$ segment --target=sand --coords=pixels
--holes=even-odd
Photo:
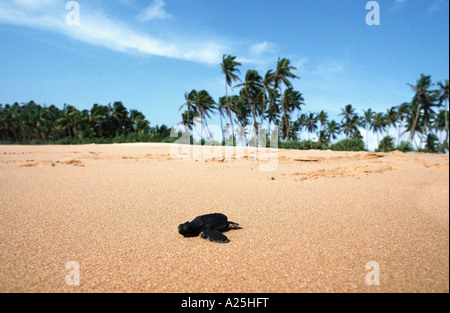
[[[260,161],[243,160],[174,160],[170,155],[170,146],[158,144],[125,144],[120,145],[52,146],[0,146],[0,292],[255,292],[269,293],[288,292],[449,292],[449,156],[412,153],[383,154],[318,151],[294,151],[280,150],[278,166],[274,172],[260,172]],[[243,228],[226,232],[230,244],[214,244],[200,238],[184,238],[177,233],[177,226],[199,215],[217,212],[223,213]],[[366,267],[369,261],[379,265],[379,285],[367,285],[366,278],[374,278],[376,267]],[[79,285],[69,285],[76,277],[72,263],[79,266]]]

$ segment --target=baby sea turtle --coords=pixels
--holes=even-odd
[[[226,215],[216,213],[214,214],[204,215],[196,218],[191,222],[187,222],[178,226],[179,233],[185,237],[195,237],[200,235],[203,239],[207,239],[213,242],[222,243],[229,243],[229,239],[219,231],[226,231],[230,229],[238,229],[240,225],[229,221]]]

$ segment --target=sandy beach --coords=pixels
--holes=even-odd
[[[161,144],[124,144],[119,145],[51,146],[0,146],[0,292],[268,292],[449,292],[449,156],[414,153],[392,153],[388,154],[279,150],[278,167],[272,172],[259,171],[260,161],[242,160],[174,160],[170,154],[170,146]],[[216,212],[226,214],[230,220],[240,224],[243,229],[228,231],[229,244],[217,244],[198,238],[185,238],[178,234],[177,226],[200,215]],[[370,261],[379,264],[380,285],[367,285],[366,278],[370,271],[365,267]],[[79,265],[80,285],[69,286],[66,282],[72,268],[65,268],[70,261]]]

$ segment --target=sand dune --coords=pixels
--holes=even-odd
[[[264,161],[252,161],[248,158],[229,160],[220,157],[212,160],[178,160],[171,157],[169,144],[126,144],[120,145],[52,146],[0,146],[0,292],[356,292],[449,292],[449,156],[412,153],[396,153],[386,154],[319,151],[279,151],[278,166],[274,172],[260,172],[259,165]],[[199,238],[184,238],[178,234],[176,226],[199,215],[217,212],[223,213],[243,228],[228,232],[229,245],[214,244]],[[380,286],[370,286],[365,281],[370,271],[365,265],[374,260],[380,267]],[[65,267],[71,261],[79,265],[80,282],[79,286],[69,286],[66,280],[72,269]]]

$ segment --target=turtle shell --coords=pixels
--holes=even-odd
[[[200,216],[196,218],[192,221],[193,224],[198,225],[202,228],[207,228],[219,230],[228,227],[229,223],[228,222],[228,218],[224,214],[214,213],[216,214],[212,214]]]

